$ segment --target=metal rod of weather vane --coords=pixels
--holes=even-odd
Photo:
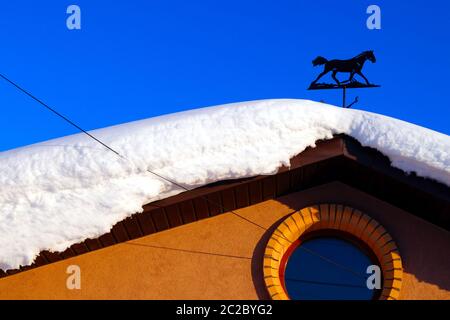
[[[346,86],[343,86],[343,103],[342,107],[345,108],[346,108]]]

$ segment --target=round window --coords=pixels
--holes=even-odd
[[[365,252],[349,241],[336,237],[318,237],[306,241],[293,248],[286,262],[284,273],[284,282],[287,293],[291,299],[298,300],[368,300],[373,299],[375,291],[368,288],[366,269],[374,263]]]

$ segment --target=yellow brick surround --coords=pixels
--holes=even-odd
[[[263,263],[264,279],[267,290],[272,299],[279,300],[288,300],[289,297],[284,288],[284,284],[280,272],[286,262],[283,258],[290,248],[299,238],[316,231],[327,230],[336,230],[351,235],[367,245],[376,257],[380,265],[383,275],[383,286],[381,292],[380,299],[395,300],[399,298],[402,281],[403,268],[399,251],[395,243],[384,227],[371,217],[358,210],[351,207],[337,204],[322,204],[306,207],[288,216],[273,233],[266,246]]]

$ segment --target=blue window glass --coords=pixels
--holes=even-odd
[[[298,300],[369,300],[373,298],[375,293],[374,290],[368,289],[366,284],[366,280],[368,276],[366,272],[368,266],[374,264],[365,252],[351,242],[339,238],[331,237],[324,237],[322,238],[315,238],[301,243],[292,253],[287,262],[284,277],[286,290],[291,299]]]

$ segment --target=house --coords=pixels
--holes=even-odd
[[[162,122],[178,140],[185,133],[194,131],[211,116],[211,129],[222,126],[213,133],[217,148],[201,140],[202,132],[189,147],[202,144],[204,154],[195,159],[213,158],[199,163],[206,167],[192,173],[192,181],[179,175],[176,185],[171,184],[177,176],[176,170],[162,173],[164,185],[156,188],[160,195],[145,203],[142,208],[115,222],[109,217],[110,228],[96,237],[88,236],[77,242],[75,236],[65,242],[60,240],[79,224],[89,230],[89,212],[82,222],[70,220],[71,204],[51,203],[46,212],[54,206],[59,229],[50,237],[39,241],[54,241],[61,250],[39,250],[30,264],[11,267],[28,253],[3,250],[2,265],[0,284],[0,299],[450,299],[450,226],[450,204],[449,137],[393,119],[354,110],[344,110],[312,102],[285,100],[270,100],[202,110],[152,122],[149,126]],[[129,146],[128,136],[138,139],[129,127],[113,129],[118,140]],[[134,195],[124,199],[114,186],[105,193],[113,201],[135,201]],[[182,150],[185,154],[172,163],[174,168],[184,168],[183,160],[191,161],[189,150]],[[44,152],[27,149],[6,157],[10,166],[14,157],[29,158],[29,152]],[[255,148],[267,148],[267,154],[256,154],[246,148],[253,140]],[[269,128],[260,134],[264,141],[246,135],[247,130],[256,131]],[[164,142],[159,156],[174,159],[176,155],[164,156],[163,148],[173,148],[172,144]],[[105,142],[112,132],[93,132]],[[79,137],[65,138],[65,142],[79,146]],[[247,162],[256,162],[249,168],[229,169]],[[76,201],[76,193],[85,195],[79,188],[72,194],[64,197]],[[222,140],[214,135],[228,128]],[[136,170],[142,175],[151,176],[151,171]],[[306,143],[298,148],[300,152],[294,152],[296,143]],[[49,179],[66,181],[49,173]],[[95,188],[91,190],[96,199],[101,199]],[[234,120],[240,117],[249,123],[238,123]],[[139,187],[140,180],[133,176],[133,183]],[[214,173],[201,180],[203,172]],[[19,248],[37,242],[31,239]],[[22,243],[19,234],[13,243]],[[2,242],[13,245],[10,237]],[[333,119],[326,118],[331,112],[336,114]],[[301,129],[291,127],[299,121]],[[222,153],[232,161],[220,159]],[[65,205],[69,211],[59,215]],[[139,130],[149,125],[138,123]],[[281,126],[288,128],[286,132],[279,132]],[[239,155],[248,155],[248,159],[239,159]],[[268,141],[278,131],[278,138]],[[261,125],[249,128],[254,121]],[[275,126],[261,120],[274,121]],[[297,112],[305,117],[296,118]],[[78,147],[77,156],[83,153]],[[226,141],[233,141],[231,148]],[[78,188],[84,185],[77,181]]]

